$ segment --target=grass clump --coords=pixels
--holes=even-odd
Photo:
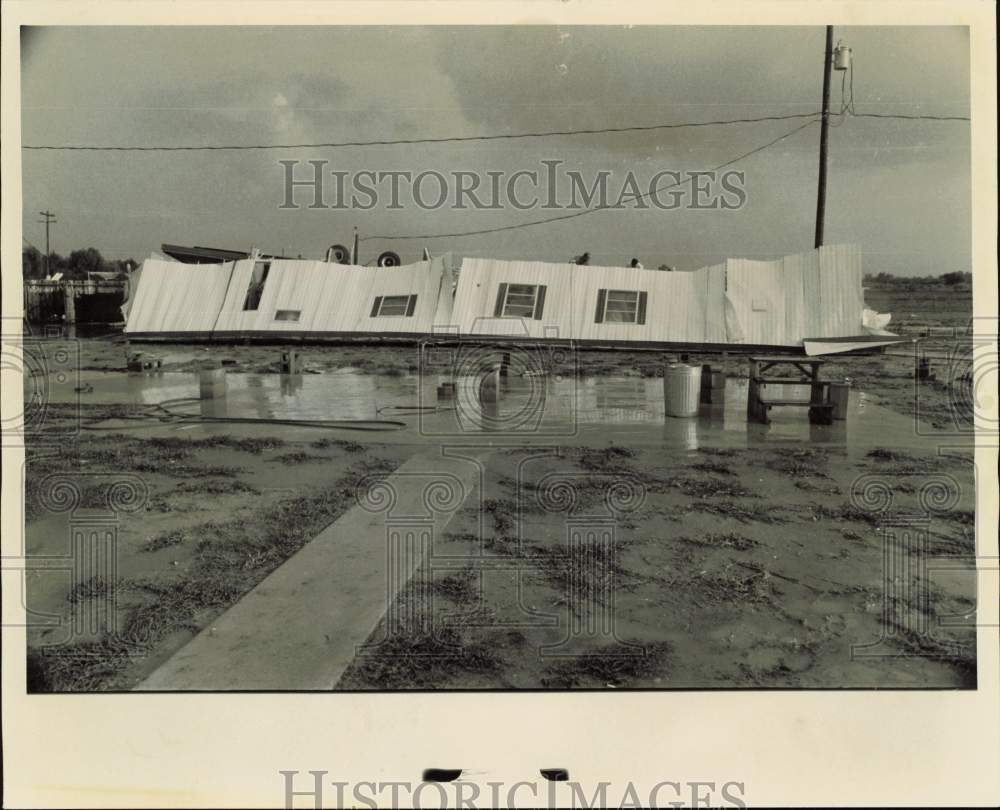
[[[486,498],[481,502],[480,510],[484,515],[488,515],[492,518],[495,532],[499,535],[509,533],[516,525],[516,516],[519,506],[513,501],[502,499]]]
[[[148,538],[142,549],[147,552],[154,552],[162,549],[179,545],[185,541],[187,534],[184,530],[174,529],[165,532],[161,532]]]
[[[143,653],[142,648],[115,637],[107,637],[99,641],[81,642],[70,645],[27,651],[27,693],[93,692],[104,689],[128,664],[134,656]]]
[[[692,465],[692,469],[703,472],[720,475],[736,475],[737,473],[724,463],[715,461],[706,461],[697,463]]]
[[[952,667],[960,678],[962,688],[977,688],[977,665],[975,644],[971,642],[966,644],[938,639],[929,634],[915,631],[909,626],[890,619],[890,623],[895,627],[896,633],[890,638],[901,648],[901,655],[937,660],[947,664]]]
[[[336,447],[351,453],[361,452],[365,450],[365,445],[359,442],[328,437],[311,442],[310,446],[315,449],[328,449]]]
[[[812,504],[811,508],[815,519],[820,520],[828,520],[838,522],[845,522],[862,523],[877,527],[882,521],[885,515],[879,512],[862,509],[852,504],[842,504],[834,507],[830,507],[820,504]]]
[[[693,545],[709,548],[723,548],[741,551],[748,551],[760,545],[758,541],[741,534],[733,532],[726,533],[709,533],[701,537],[693,537],[683,536],[677,539],[683,542]]]
[[[661,642],[631,649],[616,645],[608,645],[589,653],[585,653],[564,659],[548,667],[542,681],[545,687],[566,688],[593,686],[627,686],[636,681],[647,681],[655,677],[667,674],[672,647],[667,643]]]
[[[628,580],[637,577],[634,573],[622,567],[618,560],[624,545],[621,541],[612,544],[596,541],[566,546],[562,545],[553,547],[533,546],[530,550],[530,559],[550,586],[562,592],[573,610],[579,612],[594,603],[604,604],[607,597],[614,588],[624,587],[629,584]]]
[[[361,652],[336,687],[340,689],[403,689],[440,688],[460,677],[472,674],[494,678],[502,671],[503,663],[496,645],[481,641],[468,641],[453,627],[438,628],[433,634],[414,636],[391,636],[369,652]]]
[[[91,599],[106,598],[115,593],[119,583],[109,582],[100,576],[93,576],[87,580],[77,583],[66,596],[68,602],[75,604]]]
[[[288,466],[309,463],[323,462],[330,461],[327,457],[319,455],[311,454],[301,450],[297,450],[272,457],[269,461],[280,463]]]
[[[455,572],[434,581],[433,586],[434,592],[458,604],[468,603],[474,600],[478,594],[477,582],[478,578],[477,571],[474,567],[468,567],[460,571]]]
[[[722,573],[707,573],[693,579],[690,584],[694,592],[694,599],[698,604],[711,606],[728,604],[739,606],[762,604],[775,605],[773,582],[767,572],[760,569],[753,569],[745,573],[728,566]]]
[[[786,518],[774,508],[754,503],[745,505],[729,501],[699,500],[690,505],[692,509],[726,518],[731,518],[743,523],[755,523],[778,524],[787,522]]]
[[[681,490],[687,496],[699,498],[733,497],[756,498],[761,497],[738,482],[717,478],[685,477],[678,477],[668,481],[668,485]]]
[[[174,492],[179,493],[187,493],[203,495],[227,495],[260,494],[258,489],[237,479],[209,479],[196,482],[182,482],[175,487]]]
[[[585,449],[578,451],[577,458],[578,463],[585,469],[598,472],[607,472],[631,469],[625,462],[638,454],[636,450],[625,447],[613,445],[599,450],[591,449]]]
[[[825,468],[828,461],[828,455],[820,449],[807,448],[793,451],[785,451],[774,455],[765,462],[765,466],[775,471],[797,479],[808,478],[830,478]]]

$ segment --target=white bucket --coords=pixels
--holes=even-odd
[[[664,395],[665,415],[673,417],[692,417],[698,415],[702,367],[680,364],[671,364],[664,369]]]
[[[200,371],[199,390],[201,399],[213,399],[226,397],[227,385],[227,371],[223,368],[217,368],[213,369],[204,369]]]

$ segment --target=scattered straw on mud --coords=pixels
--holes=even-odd
[[[730,501],[719,501],[699,500],[691,504],[690,509],[736,520],[743,523],[758,523],[777,524],[787,522],[787,518],[772,506],[768,507],[757,503],[743,504]]]
[[[50,654],[36,656],[41,678],[52,691],[87,691],[107,688],[128,665],[133,655],[142,654],[172,632],[185,629],[195,631],[203,623],[205,611],[219,611],[230,606],[355,502],[355,491],[360,482],[374,471],[387,471],[392,465],[371,460],[350,470],[333,488],[282,500],[251,515],[228,522],[212,521],[147,540],[146,550],[154,550],[182,542],[195,543],[192,564],[173,581],[129,580],[128,589],[138,600],[128,609],[118,633],[93,643],[65,645]],[[84,661],[79,671],[64,663],[71,659]]]
[[[636,450],[620,446],[611,446],[599,450],[587,449],[577,450],[576,457],[579,465],[588,470],[606,473],[621,470],[630,470],[629,464],[625,463],[627,459],[634,458],[637,454]]]
[[[477,570],[471,566],[461,570],[433,580],[433,589],[435,593],[444,597],[457,604],[461,604],[473,601],[478,594],[478,579]]]
[[[356,441],[332,438],[333,437],[325,437],[309,443],[313,449],[327,449],[335,447],[351,453],[363,452],[366,448],[364,444]]]
[[[805,448],[796,450],[784,450],[773,454],[763,462],[765,467],[797,479],[810,478],[817,478],[828,479],[828,455],[824,450],[816,448]]]
[[[463,676],[476,675],[497,676],[503,668],[503,662],[496,644],[479,641],[467,641],[457,629],[446,627],[437,630],[433,635],[409,636],[395,636],[359,655],[337,685],[337,689],[405,689],[440,688]]]
[[[713,477],[702,477],[680,476],[668,480],[666,485],[680,490],[684,494],[690,497],[701,498],[711,498],[728,497],[757,498],[761,496],[739,483],[734,481]]]
[[[693,600],[700,606],[713,606],[729,604],[735,607],[744,607],[752,605],[776,605],[774,584],[767,572],[760,570],[744,571],[735,566],[728,566],[721,572],[707,572],[692,578],[689,585]]]
[[[739,533],[730,532],[728,533],[709,533],[698,537],[682,536],[676,539],[689,544],[709,548],[733,549],[739,551],[747,551],[760,545],[759,542]]]
[[[738,473],[725,463],[714,461],[706,461],[691,465],[692,469],[703,472],[721,475],[737,475]]]
[[[640,645],[609,645],[584,653],[563,659],[547,667],[542,682],[545,687],[563,688],[597,686],[627,686],[637,681],[648,681],[658,676],[662,678],[669,674],[669,661],[672,649],[667,642],[654,644]]]
[[[187,493],[201,495],[231,495],[260,494],[259,490],[255,487],[237,479],[210,479],[193,482],[182,482],[173,489],[174,493]]]
[[[297,450],[272,457],[269,461],[291,466],[309,463],[315,463],[328,462],[330,459],[326,456],[313,454],[300,450]]]

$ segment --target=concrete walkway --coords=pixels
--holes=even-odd
[[[370,491],[370,496],[350,509],[272,573],[135,688],[141,691],[229,690],[331,690],[387,610],[388,599],[394,599],[430,550],[429,537],[437,538],[479,483],[479,464],[489,451],[468,449],[469,458],[443,457],[440,449],[413,457]]]

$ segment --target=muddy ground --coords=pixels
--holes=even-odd
[[[941,687],[975,686],[974,634],[969,616],[975,605],[974,581],[969,567],[950,577],[916,573],[887,592],[882,587],[882,549],[902,557],[908,554],[890,527],[899,515],[918,510],[919,493],[929,473],[947,468],[963,483],[963,495],[934,521],[925,550],[930,559],[973,553],[971,466],[930,456],[901,456],[879,448],[859,459],[823,450],[710,450],[668,459],[654,451],[614,446],[603,450],[567,448],[556,457],[539,457],[538,451],[510,450],[492,457],[479,506],[465,509],[435,544],[435,562],[399,596],[414,624],[394,629],[383,623],[370,639],[380,654],[359,657],[337,686],[344,689],[406,688],[524,688]],[[890,481],[895,500],[890,513],[851,497],[851,484],[866,473]],[[960,617],[954,627],[928,635],[921,629],[945,615]],[[438,628],[435,634],[413,632],[421,626]]]
[[[938,442],[930,438],[919,453],[878,445],[845,452],[832,448],[703,449],[668,455],[641,446],[561,447],[557,456],[539,461],[514,448],[492,454],[483,483],[435,545],[453,560],[419,574],[397,598],[424,620],[406,629],[378,627],[370,639],[389,655],[359,656],[337,685],[340,689],[716,687],[969,687],[975,685],[973,484],[971,453],[937,454]],[[38,620],[29,633],[29,688],[40,691],[129,690],[355,502],[354,488],[366,474],[392,472],[414,451],[378,436],[323,435],[291,441],[279,426],[268,432],[163,433],[122,420],[117,431],[77,432],[56,443],[28,443],[26,476],[27,553],[64,570],[28,572],[27,599]],[[823,369],[828,379],[850,379],[854,387],[930,431],[967,427],[969,390],[960,361],[965,343],[929,340],[936,380],[914,381],[915,351],[833,360]],[[280,348],[272,346],[128,345],[113,337],[78,341],[82,368],[124,373],[129,350],[160,359],[166,372],[224,365],[234,372],[277,373]],[[134,475],[142,490],[116,520],[117,569],[71,570],[66,497],[98,513],[110,497],[106,480]],[[392,377],[419,370],[420,356],[414,347],[303,346],[299,351],[305,374],[348,368]],[[968,297],[903,297],[869,291],[869,302],[912,332],[968,323]],[[558,374],[658,376],[666,358],[660,353],[605,351],[559,355],[548,369]],[[860,500],[853,487],[866,474],[892,492],[892,509],[882,509],[877,494]],[[552,473],[565,473],[572,482],[570,502],[546,500],[544,483]],[[898,526],[910,514],[930,514],[916,549]],[[82,405],[84,419],[129,416],[132,406]],[[691,356],[738,376],[745,373],[745,359]],[[884,588],[883,555],[909,566],[903,578]],[[614,483],[627,482],[640,505],[606,502]],[[46,425],[80,418],[71,406],[49,406]],[[73,480],[73,496],[52,488],[60,474]],[[593,630],[614,615],[614,634]],[[572,526],[582,532],[579,544],[567,538]]]

